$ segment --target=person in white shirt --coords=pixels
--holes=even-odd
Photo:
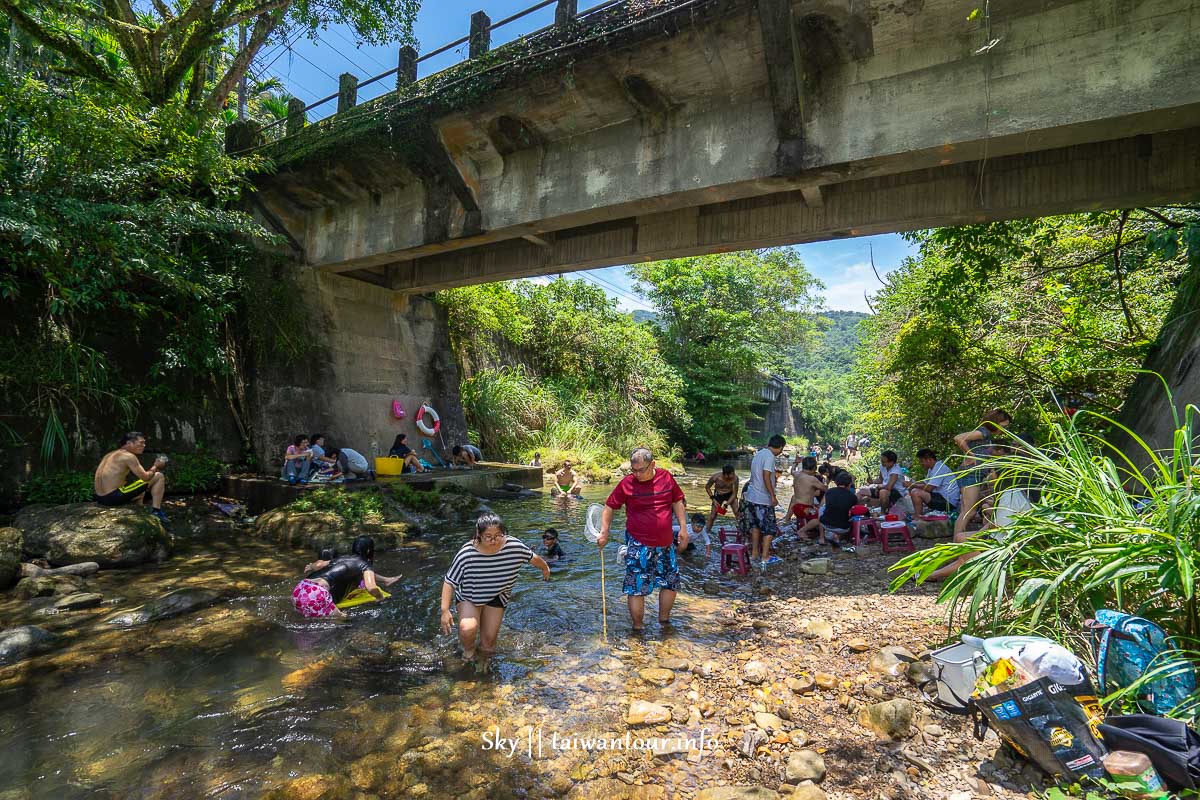
[[[881,474],[879,486],[863,488],[859,492],[860,500],[865,504],[876,504],[884,514],[898,504],[908,513],[913,513],[914,509],[905,484],[905,477],[898,463],[898,457],[894,450],[886,450],[881,453]]]
[[[917,458],[926,473],[925,481],[914,483],[909,487],[909,493],[912,499],[915,514],[919,516],[928,510],[941,511],[947,513],[958,509],[961,496],[960,489],[953,473],[942,461],[938,460],[934,451],[928,447],[917,452]]]
[[[776,469],[776,460],[787,442],[782,435],[773,435],[765,447],[756,452],[751,464],[751,476],[743,495],[739,516],[739,527],[744,535],[748,535],[751,543],[750,550],[751,563],[758,561],[762,568],[781,559],[770,555],[771,540],[779,533],[776,512],[778,504],[775,487]]]

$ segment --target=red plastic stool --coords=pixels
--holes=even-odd
[[[890,553],[893,547],[891,537],[900,537],[901,541],[896,546],[906,551],[915,551],[915,546],[911,538],[907,523],[900,521],[888,522],[882,522],[880,536],[881,547],[883,553]]]
[[[745,536],[737,529],[722,527],[717,530],[720,543],[723,545],[728,542],[732,542],[740,544],[746,544]]]
[[[879,521],[870,517],[865,518],[852,520],[851,527],[851,536],[853,544],[856,548],[861,546],[863,540],[873,536],[877,541],[881,540],[879,525]]]
[[[737,543],[722,544],[721,553],[721,573],[732,571],[745,576],[749,571],[749,559],[746,545]]]

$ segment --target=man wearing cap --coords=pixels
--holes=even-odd
[[[621,480],[606,501],[597,545],[602,549],[608,542],[614,511],[624,506],[626,510],[626,569],[623,591],[627,598],[633,631],[638,632],[643,628],[645,598],[657,588],[659,592],[658,617],[660,624],[666,625],[679,587],[679,575],[676,554],[688,546],[689,537],[684,494],[669,472],[656,467],[651,450],[637,447],[630,456],[631,473]],[[678,543],[674,543],[672,518],[678,521],[679,533]]]

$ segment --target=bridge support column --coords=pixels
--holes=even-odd
[[[577,15],[577,0],[558,0],[555,13],[555,25],[560,28],[569,24],[574,21]]]
[[[356,76],[350,73],[343,73],[339,78],[339,87],[337,109],[337,113],[341,113],[354,107],[357,103],[357,96],[358,80]]]
[[[469,41],[469,58],[474,59],[484,54],[490,50],[490,28],[491,22],[489,16],[483,11],[477,11],[471,17],[471,21]]]
[[[293,97],[288,100],[286,123],[286,135],[291,136],[297,134],[302,130],[306,123],[306,112],[304,100]]]
[[[417,75],[417,68],[418,52],[411,46],[407,45],[399,49],[398,66],[396,82],[396,89],[401,90],[415,82]]]
[[[796,38],[791,0],[758,0],[757,4],[769,85],[779,144],[776,155],[776,172],[781,175],[795,174],[802,168],[804,141],[803,137],[805,80],[803,63]]]

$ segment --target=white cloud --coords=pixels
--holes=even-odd
[[[871,313],[864,294],[873,294],[881,288],[880,282],[873,271],[869,262],[858,262],[838,271],[831,275],[822,276],[822,281],[827,285],[824,294],[824,305],[827,310],[844,310]],[[887,275],[882,270],[880,275]]]

